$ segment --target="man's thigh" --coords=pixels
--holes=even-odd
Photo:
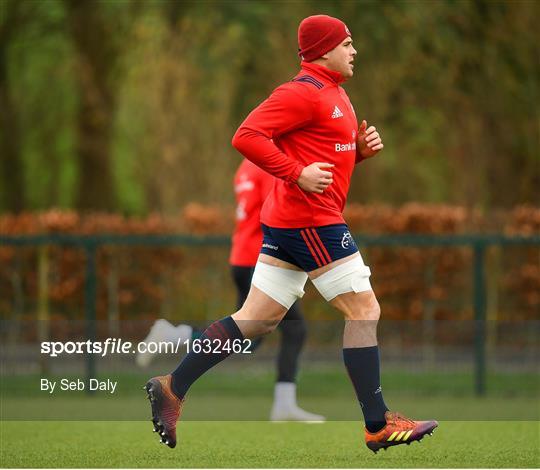
[[[232,317],[239,320],[272,320],[270,321],[281,320],[287,311],[287,308],[275,300],[262,290],[252,284],[246,300],[243,305]]]
[[[340,302],[340,309],[347,318],[356,310],[357,299],[366,299],[365,291],[371,291],[369,267],[365,265],[354,240],[346,224],[335,224],[326,226],[291,229],[274,228],[263,225],[264,238],[259,261],[275,266],[285,267],[291,269],[301,269],[308,274],[315,286],[327,301],[331,301],[341,294],[362,294],[357,296],[353,295],[354,302]]]

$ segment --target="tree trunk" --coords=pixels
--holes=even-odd
[[[115,92],[112,75],[116,65],[118,53],[114,36],[104,14],[102,4],[86,0],[65,0],[69,30],[76,52],[76,77],[79,94],[79,102],[77,114],[77,142],[76,146],[79,168],[79,180],[76,207],[82,210],[99,210],[110,211],[116,209],[116,199],[111,161],[111,146],[114,116],[116,107]]]
[[[6,15],[0,26],[0,211],[6,211],[18,214],[24,207],[25,201],[25,192],[21,148],[20,128],[17,110],[10,93],[9,75],[7,69],[7,47],[11,38],[15,3],[10,1],[4,6]]]

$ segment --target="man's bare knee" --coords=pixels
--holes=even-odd
[[[380,306],[373,291],[364,291],[366,292],[342,294],[331,302],[344,313],[345,318],[344,343],[344,348],[365,347],[375,346],[377,343],[377,326],[380,315]]]
[[[253,285],[244,304],[232,317],[235,321],[245,338],[251,338],[268,334],[272,332],[277,326],[286,313],[287,309],[272,299]]]
[[[334,306],[344,314],[346,320],[361,320],[377,322],[379,320],[381,312],[380,306],[373,291],[366,291],[357,293],[353,292],[343,293],[330,302]]]
[[[250,311],[250,308],[244,304],[232,317],[235,321],[246,338],[251,338],[269,334],[274,331],[277,326],[285,314],[280,311],[271,312],[262,318],[260,312]]]
[[[259,336],[267,335],[273,332],[279,324],[281,320],[268,320],[259,322],[260,324],[260,331]]]
[[[367,294],[361,297],[357,313],[355,310],[353,313],[353,319],[358,320],[378,321],[380,317],[381,313],[381,309],[378,301],[373,291],[369,291],[361,294]]]

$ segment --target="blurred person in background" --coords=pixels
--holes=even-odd
[[[366,445],[373,451],[420,440],[438,426],[437,421],[415,421],[387,409],[382,393],[377,328],[381,309],[370,283],[370,268],[365,265],[342,215],[355,165],[378,154],[383,147],[379,132],[364,120],[358,125],[355,112],[344,89],[339,85],[353,76],[356,52],[349,29],[341,20],[325,15],[316,15],[303,19],[298,30],[299,54],[302,58],[301,69],[294,79],[275,89],[269,97],[249,114],[233,137],[233,146],[248,159],[277,179],[261,210],[264,238],[247,299],[241,308],[233,314],[211,324],[200,337],[209,343],[239,342],[273,332],[295,301],[303,296],[305,283],[309,278],[324,298],[344,315],[343,359],[364,416]],[[172,448],[176,446],[176,426],[188,390],[198,378],[234,351],[212,350],[187,353],[172,374],[150,378],[145,387],[151,406],[154,430],[160,434],[162,442]]]
[[[237,309],[241,308],[247,298],[263,238],[260,217],[261,208],[273,185],[273,177],[248,160],[244,159],[237,170],[234,179],[234,189],[237,203],[235,228],[232,238],[232,245],[229,260],[233,280],[237,290]],[[277,378],[274,390],[274,400],[270,416],[270,421],[287,421],[320,422],[326,420],[323,416],[308,412],[298,406],[296,395],[296,381],[299,357],[305,343],[306,331],[305,321],[298,300],[290,308],[278,326],[281,333],[281,341],[277,361]],[[203,332],[187,324],[173,325],[165,319],[158,319],[143,342],[147,344],[165,341],[175,343],[200,338]],[[147,367],[155,355],[149,352],[137,354],[136,363],[142,367]],[[251,352],[256,350],[262,341],[261,337],[252,342]]]

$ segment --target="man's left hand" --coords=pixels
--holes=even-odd
[[[384,146],[382,143],[381,137],[374,126],[367,127],[367,121],[363,120],[358,130],[357,145],[357,150],[361,157],[364,159],[370,158],[376,155]]]

